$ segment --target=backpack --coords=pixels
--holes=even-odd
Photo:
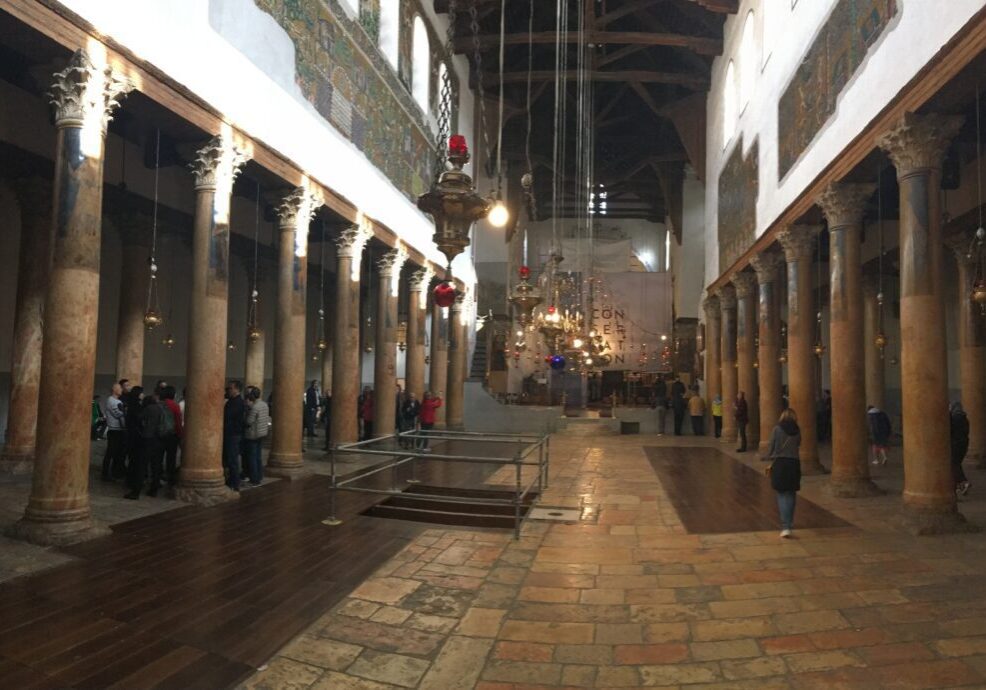
[[[175,423],[173,414],[169,407],[163,403],[158,403],[161,408],[162,412],[157,431],[157,436],[160,438],[167,438],[175,434]]]

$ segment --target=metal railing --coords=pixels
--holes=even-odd
[[[330,514],[322,523],[328,525],[341,525],[336,513],[338,491],[350,491],[396,497],[413,501],[422,501],[503,507],[513,506],[515,538],[519,538],[521,528],[529,510],[524,510],[526,498],[536,486],[538,496],[547,488],[550,447],[550,437],[546,435],[535,435],[437,430],[414,430],[338,446],[330,454]],[[511,498],[479,497],[452,493],[455,487],[446,487],[450,492],[438,495],[408,492],[398,488],[397,469],[409,464],[410,477],[404,480],[408,484],[420,483],[416,475],[420,462],[432,462],[486,464],[514,467]],[[432,452],[429,444],[433,442],[450,441],[464,443],[502,444],[511,443],[521,445],[510,457],[502,456]],[[336,465],[337,457],[345,455],[378,456],[389,459],[349,474],[343,480],[338,476]],[[392,487],[388,490],[355,485],[356,482],[390,470]],[[425,508],[403,508],[411,512],[451,515],[456,513]],[[536,476],[524,483],[524,467],[537,467]],[[387,444],[410,445],[411,447],[384,448]],[[473,517],[504,517],[469,513]],[[484,485],[481,489],[488,490],[490,485]]]

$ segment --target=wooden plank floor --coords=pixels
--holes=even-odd
[[[774,530],[780,527],[775,493],[765,475],[714,448],[702,447],[645,447],[647,456],[687,531],[691,533],[727,533]],[[795,529],[839,527],[852,526],[845,521],[799,495],[795,513]]]
[[[0,688],[161,688],[214,690],[236,685],[401,549],[428,525],[360,516],[379,496],[340,492],[338,514],[345,522],[337,528],[321,525],[328,512],[329,477],[313,476],[294,482],[281,481],[243,492],[240,500],[210,508],[188,506],[114,526],[110,536],[63,549],[80,560],[0,584]],[[418,476],[434,484],[480,485],[496,466],[423,463]],[[471,444],[458,452],[482,453],[497,450]],[[390,476],[385,471],[373,481],[389,484]]]

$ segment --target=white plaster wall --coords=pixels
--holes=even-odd
[[[984,0],[898,0],[898,14],[879,39],[840,96],[834,113],[784,180],[778,182],[777,109],[779,98],[837,0],[802,0],[793,7],[784,0],[742,0],[739,12],[727,19],[723,54],[713,63],[711,87],[707,105],[708,132],[706,169],[709,182],[706,192],[707,243],[706,248],[706,285],[719,276],[717,233],[717,182],[720,170],[741,135],[745,151],[755,139],[759,141],[759,192],[757,208],[756,236],[760,236],[839,152],[843,150],[983,5]],[[757,25],[756,36],[760,38],[765,4],[780,14],[777,35],[767,64],[757,66],[751,100],[741,112],[733,140],[724,148],[722,134],[723,85],[728,60],[737,59],[743,24],[749,10],[756,11]]]
[[[705,218],[705,186],[696,176],[690,167],[686,167],[686,175],[683,187],[682,243],[678,245],[672,238],[672,270],[674,278],[674,301],[676,317],[694,318],[702,315],[701,302],[704,296],[703,289],[708,280],[705,270],[704,258],[706,253]]]

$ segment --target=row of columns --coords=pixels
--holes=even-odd
[[[944,251],[939,196],[942,160],[948,144],[961,127],[962,118],[908,114],[878,142],[895,164],[900,185],[901,377],[904,429],[904,519],[915,533],[933,533],[968,529],[963,517],[958,513],[950,464],[948,392],[943,289]],[[817,313],[812,284],[813,251],[820,226],[794,225],[782,229],[777,237],[784,255],[769,249],[750,261],[755,273],[740,271],[704,301],[707,329],[707,392],[710,399],[721,394],[724,404],[723,442],[735,442],[736,427],[729,409],[739,389],[745,392],[749,406],[751,435],[759,432],[762,449],[779,414],[781,403],[781,369],[780,268],[787,265],[787,356],[789,399],[801,426],[801,462],[803,474],[820,473],[815,416],[817,398],[815,336]],[[869,476],[866,407],[884,404],[882,359],[873,343],[878,327],[878,287],[863,282],[861,254],[864,211],[876,185],[835,182],[815,200],[826,218],[830,235],[830,339],[832,411],[832,462],[829,488],[838,497],[862,497],[882,493]],[[969,298],[972,275],[965,247],[955,247],[959,270],[961,308],[959,340],[963,398],[972,430],[969,456],[981,461],[986,444],[986,322],[980,309]],[[759,352],[753,350],[754,294],[758,300]]]
[[[11,535],[41,544],[69,544],[104,532],[91,518],[88,487],[90,458],[89,413],[96,361],[104,149],[107,124],[119,100],[134,86],[107,67],[97,67],[83,50],[76,53],[65,70],[56,74],[52,94],[57,132],[54,184],[49,192],[42,181],[25,182],[18,191],[24,213],[13,348],[13,378],[7,442],[0,460],[0,472],[33,472],[31,493],[23,518],[10,529]],[[233,182],[249,156],[226,136],[216,136],[197,152],[191,167],[194,180],[191,287],[184,438],[178,498],[207,506],[239,496],[225,485],[222,462],[223,394],[226,377],[230,218]],[[290,191],[278,206],[279,245],[273,391],[275,410],[268,473],[293,479],[303,473],[300,396],[304,388],[308,224],[324,200],[307,185]],[[323,381],[333,389],[333,443],[357,441],[355,406],[360,386],[359,309],[360,258],[373,231],[363,224],[344,230],[337,241],[337,292],[334,338],[323,365]],[[447,424],[461,426],[467,326],[461,295],[452,310],[453,329],[448,328],[448,309],[433,307],[431,390],[448,391]],[[146,294],[148,244],[140,234],[124,243],[124,270],[133,272],[127,286],[144,285],[121,294],[118,354],[120,376],[139,382],[142,373],[144,298]],[[400,272],[408,253],[398,247],[381,260],[375,385],[382,404],[395,389],[397,297]],[[420,396],[424,393],[425,340],[424,331],[430,270],[421,270],[411,280],[411,322],[408,349],[408,388]],[[265,337],[262,331],[247,339],[246,384],[263,385]],[[394,427],[394,405],[377,404],[377,426],[384,434]],[[451,332],[457,356],[447,357],[446,340]]]

